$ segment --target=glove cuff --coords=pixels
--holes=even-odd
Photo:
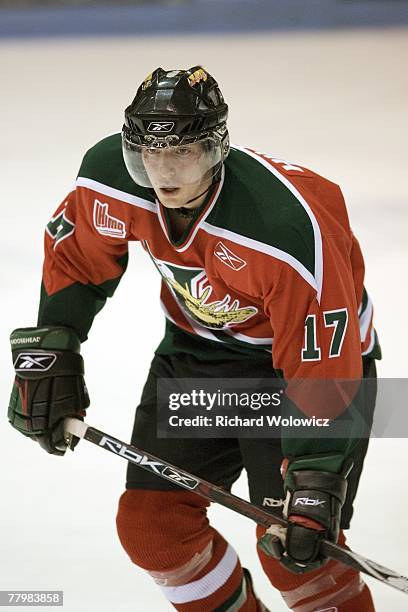
[[[80,343],[75,333],[71,328],[63,327],[40,327],[38,328],[27,328],[17,329],[12,332],[10,340],[12,346],[13,364],[17,375],[21,378],[30,380],[58,376],[82,376],[84,372],[83,360],[80,354]]]
[[[41,327],[31,327],[15,329],[10,336],[10,340],[12,351],[20,351],[28,349],[53,350],[70,351],[76,353],[80,353],[81,344],[75,332],[72,328],[60,326],[45,326]]]
[[[346,496],[347,488],[347,481],[343,474],[334,474],[329,472],[306,470],[292,472],[292,478],[295,491],[308,490],[313,490],[326,493],[330,496],[334,497],[343,505]]]

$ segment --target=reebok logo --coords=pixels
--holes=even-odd
[[[119,219],[109,215],[107,203],[103,203],[96,199],[95,199],[93,215],[94,226],[99,234],[117,238],[125,238],[126,232],[125,223]]]
[[[314,611],[317,612],[338,612],[338,608],[336,607],[331,607],[329,608],[321,609]]]
[[[169,479],[174,481],[187,488],[192,489],[196,488],[199,483],[194,479],[184,475],[171,468],[165,467],[163,471],[162,470],[162,475]]]
[[[146,467],[146,468],[155,473],[160,474],[162,465],[161,463],[151,460],[148,456],[141,454],[135,452],[117,440],[110,438],[104,435],[98,444],[103,447],[107,448],[111,452],[115,453],[123,457],[132,463],[139,464]]]
[[[34,372],[40,372],[49,370],[55,362],[57,357],[54,353],[20,353],[15,361],[14,366],[16,372],[23,372],[27,371]]]
[[[325,500],[321,500],[312,498],[304,497],[300,497],[298,498],[297,498],[294,504],[294,506],[298,505],[311,506],[325,505]]]
[[[156,461],[145,455],[134,451],[125,444],[119,441],[104,435],[98,443],[101,446],[116,454],[125,458],[130,462],[137,464],[154,473],[161,475],[167,479],[178,483],[185,488],[194,489],[198,486],[199,481],[181,473],[174,469],[164,465],[158,461]]]
[[[248,264],[245,261],[236,255],[227,247],[221,242],[218,242],[214,250],[215,256],[226,265],[236,271],[240,270]]]
[[[183,474],[172,468],[152,459],[145,455],[136,452],[123,443],[104,435],[98,443],[101,446],[116,454],[125,458],[130,462],[140,465],[152,472],[158,474],[160,474],[167,479],[178,483],[185,488],[194,489],[199,485],[199,481],[195,479]]]
[[[174,122],[164,122],[156,121],[154,122],[150,122],[147,128],[148,133],[149,132],[162,133],[166,133],[171,132],[175,124]]]
[[[279,507],[284,506],[284,502],[282,499],[278,499],[265,497],[262,502],[262,506],[267,507]]]

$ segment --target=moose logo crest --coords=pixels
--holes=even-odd
[[[224,329],[242,323],[257,314],[258,310],[255,306],[241,306],[240,301],[232,298],[228,293],[220,299],[214,299],[214,291],[208,280],[205,270],[201,268],[190,268],[177,266],[156,259],[150,254],[159,272],[182,309],[187,315],[202,325],[210,329]]]

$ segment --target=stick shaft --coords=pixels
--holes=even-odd
[[[220,504],[252,520],[258,524],[265,527],[275,524],[287,527],[288,522],[280,516],[266,511],[245,500],[230,493],[222,488],[189,473],[145,451],[139,449],[82,422],[77,419],[67,418],[65,422],[65,430],[67,434],[76,436],[87,440],[92,443],[113,453],[149,472],[168,480],[183,488],[194,492],[209,500]],[[321,551],[323,555],[341,562],[403,592],[408,593],[408,579],[350,550],[331,542],[324,540],[321,545]]]

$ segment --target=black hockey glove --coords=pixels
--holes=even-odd
[[[19,328],[13,331],[10,338],[14,365],[16,375],[8,409],[8,418],[12,426],[25,435],[38,442],[49,453],[63,456],[68,446],[64,437],[63,422],[66,417],[75,417],[83,420],[85,410],[89,405],[89,399],[83,376],[84,372],[83,360],[80,354],[80,343],[73,329],[63,327]],[[69,444],[72,450],[79,440],[74,437]]]
[[[268,554],[280,560],[282,564],[294,573],[303,573],[314,570],[322,566],[327,561],[320,553],[320,545],[323,539],[327,539],[333,542],[337,542],[340,529],[341,508],[345,500],[347,489],[347,482],[346,478],[351,468],[350,465],[339,474],[327,471],[312,469],[308,469],[308,465],[315,465],[327,458],[320,456],[298,458],[289,463],[284,482],[284,487],[286,498],[283,515],[290,523],[285,533],[275,527],[269,528],[259,543],[262,550]],[[336,459],[336,456],[329,456],[329,460]],[[340,461],[343,457],[337,456]]]

